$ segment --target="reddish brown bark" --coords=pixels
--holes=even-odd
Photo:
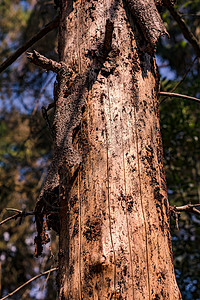
[[[149,299],[182,299],[176,283],[173,266],[168,211],[169,210],[163,166],[163,158],[157,97],[159,88],[159,77],[154,58],[144,51],[147,44],[138,24],[122,1],[103,0],[95,1],[66,1],[62,0],[59,43],[60,59],[66,63],[74,72],[88,76],[88,92],[81,122],[73,135],[73,144],[82,156],[82,164],[69,168],[63,167],[60,173],[60,227],[59,274],[58,278],[59,288],[59,299]],[[101,54],[104,43],[107,19],[114,23],[112,38],[112,49],[106,57]]]

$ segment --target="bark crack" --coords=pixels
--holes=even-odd
[[[138,136],[136,118],[136,108],[134,103],[134,115],[135,127],[136,145],[137,161],[138,169],[139,187],[140,202],[141,202],[142,213],[144,221],[145,236],[146,250],[146,256],[147,274],[147,281],[149,297],[149,300],[151,300],[151,295],[150,280],[150,276],[149,271],[150,273],[149,266],[149,251],[148,247],[147,230],[147,224],[144,209],[144,205],[142,195],[142,184],[140,168],[139,148],[138,140]]]
[[[133,263],[133,259],[131,247],[130,231],[129,227],[128,212],[127,206],[128,208],[127,201],[127,197],[126,180],[126,171],[125,160],[125,156],[124,145],[123,136],[121,136],[122,147],[123,155],[123,167],[124,181],[125,203],[125,211],[126,219],[127,233],[128,237],[129,251],[130,258],[131,272],[132,288],[133,296],[133,300],[135,299],[134,284],[134,280]],[[123,133],[123,129],[122,114],[121,116],[121,121],[122,131]]]
[[[81,300],[82,298],[82,289],[81,272],[81,233],[82,235],[81,224],[82,219],[81,216],[81,209],[82,203],[80,195],[80,172],[78,172],[78,192],[77,196],[79,204],[79,252],[78,250],[79,256],[79,265],[78,263],[79,271],[79,299]]]
[[[105,126],[106,139],[107,157],[107,181],[108,199],[108,203],[109,221],[109,227],[111,242],[113,252],[114,268],[114,291],[113,293],[115,293],[116,289],[116,254],[115,252],[113,239],[112,232],[111,216],[111,212],[110,195],[110,189],[109,172],[109,152],[108,135],[107,126]],[[109,89],[109,82],[107,86],[108,91],[109,107],[109,113],[111,110],[110,104]],[[112,297],[113,294],[110,296]]]

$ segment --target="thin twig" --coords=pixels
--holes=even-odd
[[[44,292],[45,289],[50,276],[50,273],[48,274],[42,289]]]
[[[10,56],[0,65],[0,73],[2,72],[9,66],[20,56],[29,48],[48,33],[58,26],[59,19],[58,15],[54,20],[49,23],[42,29],[30,39],[21,47],[19,48]]]
[[[14,208],[6,208],[7,211],[13,211],[18,213],[22,213],[22,211]]]
[[[179,86],[180,86],[185,79],[187,75],[191,69],[191,67],[192,67],[194,63],[197,58],[197,56],[196,56],[190,65],[181,79],[170,91],[170,93],[174,92],[177,88]],[[163,98],[161,102],[160,100],[160,104],[162,104],[168,97],[168,96],[164,98]]]
[[[199,207],[200,207],[200,204],[186,204],[188,205],[184,205],[179,207],[174,206],[170,206],[170,210],[176,215],[178,213],[183,212],[187,212],[192,213],[196,215],[200,216],[200,211],[196,208]]]
[[[21,211],[16,209],[8,208],[7,210],[13,211],[17,211],[18,212],[14,215],[7,218],[0,222],[0,226],[4,224],[13,219],[21,218],[32,215],[35,215],[35,212],[29,212]]]
[[[38,278],[45,275],[50,273],[51,272],[58,270],[58,268],[53,268],[40,274],[32,278],[23,284],[12,292],[7,295],[4,297],[0,299],[1,300],[3,300],[11,296],[17,292],[25,286],[27,285]]]
[[[200,103],[200,99],[193,97],[181,94],[176,93],[164,92],[160,92],[159,94],[160,96],[175,97],[189,100],[199,103]],[[162,102],[161,100],[161,102],[160,105]]]
[[[21,211],[17,209],[11,208],[7,208],[5,209],[9,211],[13,211],[17,212],[16,214],[9,217],[0,222],[0,226],[4,224],[13,219],[21,218],[21,219],[27,216],[36,215],[36,212],[34,211],[25,212],[27,211]],[[52,211],[52,212],[50,211],[47,213],[52,214],[57,214],[57,212]],[[59,208],[55,207],[56,208],[58,209]]]
[[[193,48],[196,53],[197,56],[200,57],[200,46],[198,41],[191,31],[188,27],[181,15],[175,10],[170,0],[164,0],[164,2],[169,11],[173,17],[177,22],[186,40],[191,44]]]
[[[19,213],[16,214],[12,216],[7,218],[0,222],[0,226],[4,224],[5,223],[6,223],[11,220],[17,218],[19,215]]]

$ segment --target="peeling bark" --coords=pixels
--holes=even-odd
[[[158,38],[165,30],[157,10],[153,13],[154,1],[148,1],[149,13],[143,0],[137,1],[141,6],[136,7],[135,1],[116,1],[112,0],[86,1],[66,1],[62,0],[60,22],[59,46],[60,60],[81,75],[87,72],[88,80],[88,92],[80,124],[72,134],[73,147],[80,153],[82,160],[78,167],[62,165],[59,170],[59,217],[60,221],[59,264],[58,282],[59,286],[59,299],[133,299],[137,300],[182,299],[174,275],[168,214],[169,210],[163,164],[162,142],[160,133],[158,103],[159,77],[154,58],[146,52],[147,40],[150,44],[149,49],[154,50]],[[106,57],[101,56],[106,34],[106,23],[108,19],[113,23],[112,43]],[[136,17],[135,7],[142,10],[141,15]],[[131,12],[126,6],[125,2],[133,3]],[[149,11],[155,16],[151,23]]]
[[[167,34],[166,28],[165,27],[160,16],[156,7],[156,4],[162,5],[161,4],[160,2],[155,3],[153,0],[126,0],[127,3],[130,10],[130,11],[134,17],[143,34],[147,44],[145,50],[151,55],[155,52],[157,43],[160,36]]]

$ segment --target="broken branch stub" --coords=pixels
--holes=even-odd
[[[55,61],[51,59],[49,59],[37,52],[38,51],[33,50],[33,52],[27,52],[27,57],[30,61],[36,65],[40,66],[41,67],[46,70],[50,70],[56,73],[59,73],[63,66],[63,62],[62,64]]]

